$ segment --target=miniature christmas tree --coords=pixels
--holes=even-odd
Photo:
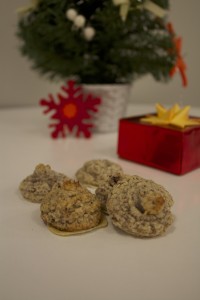
[[[177,50],[174,32],[167,27],[167,14],[169,6],[169,1],[165,0],[52,0],[34,0],[30,6],[21,10],[18,26],[18,35],[23,42],[21,48],[23,54],[31,59],[34,68],[51,78],[56,77],[66,79],[73,78],[82,83],[126,83],[134,80],[140,76],[150,73],[156,80],[165,81],[169,79],[171,72],[176,66],[177,60],[180,55]]]

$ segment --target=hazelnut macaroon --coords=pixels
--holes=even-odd
[[[101,210],[101,206],[99,201],[94,194],[90,193],[87,189],[81,186],[78,182],[72,181],[65,181],[61,183],[55,184],[51,191],[42,202],[40,207],[41,213],[41,217],[45,224],[60,231],[73,232],[79,232],[87,230],[94,228],[100,224],[102,217]]]
[[[117,175],[113,175],[109,176],[108,180],[98,187],[95,191],[95,193],[97,197],[100,201],[101,203],[102,211],[107,214],[108,214],[107,207],[107,202],[109,197],[110,197],[113,187],[118,183],[120,183],[120,181],[130,178],[132,178],[133,183],[134,182],[137,182],[143,180],[143,178],[139,176],[136,175],[134,176],[123,174],[115,174]]]
[[[117,164],[108,160],[104,159],[101,160],[99,159],[95,160],[91,160],[86,162],[76,173],[76,179],[83,185],[94,187],[96,187],[100,186],[107,181],[109,176],[123,174],[123,171],[121,167]]]
[[[150,180],[142,179],[136,181],[134,176],[129,176],[117,182],[113,187],[107,201],[107,209],[113,223],[117,227],[124,231],[137,237],[155,237],[164,234],[167,229],[173,222],[174,218],[170,210],[173,203],[172,196],[168,193],[164,187]]]
[[[25,178],[20,184],[19,188],[21,193],[24,198],[32,202],[39,203],[41,203],[44,198],[46,194],[50,192],[54,184],[57,182],[68,179],[69,178],[65,175],[57,172],[54,172],[49,165],[39,164],[35,167],[34,173],[30,175]]]

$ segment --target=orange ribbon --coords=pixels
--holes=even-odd
[[[182,46],[182,38],[180,37],[174,37],[174,43],[177,54],[177,59],[175,64],[171,70],[169,74],[172,78],[178,69],[179,70],[182,80],[183,87],[188,85],[188,80],[186,74],[186,69],[187,67],[185,63],[181,54]],[[170,33],[175,35],[175,32],[172,24],[170,23],[168,23],[167,28],[168,26],[168,30]]]

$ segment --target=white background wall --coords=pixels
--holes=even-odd
[[[132,95],[132,101],[140,103],[151,103],[160,102],[164,104],[170,104],[178,102],[182,105],[189,104],[196,106],[200,106],[199,93],[200,81],[199,83],[200,61],[200,0],[194,0],[186,1],[180,0],[171,1],[170,20],[174,25],[176,32],[183,37],[183,54],[187,63],[188,69],[187,73],[189,81],[188,88],[183,88],[181,84],[181,79],[178,73],[171,82],[166,84],[156,82],[149,76],[144,77],[134,83]],[[15,36],[17,19],[16,8],[27,4],[31,0],[8,0],[10,1],[0,0],[0,79],[0,107],[26,105],[37,105],[40,98],[45,96],[50,92],[54,93],[59,90],[60,83],[52,83],[42,78],[34,71],[30,67],[30,63],[19,53],[18,48],[19,42]]]

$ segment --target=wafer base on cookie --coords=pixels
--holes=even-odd
[[[49,230],[51,232],[57,235],[65,237],[66,236],[77,235],[82,234],[93,231],[98,229],[107,227],[108,226],[108,222],[105,216],[102,216],[102,218],[99,224],[96,226],[92,228],[86,230],[82,230],[74,232],[64,231],[59,230],[51,226],[47,226],[47,227]]]

